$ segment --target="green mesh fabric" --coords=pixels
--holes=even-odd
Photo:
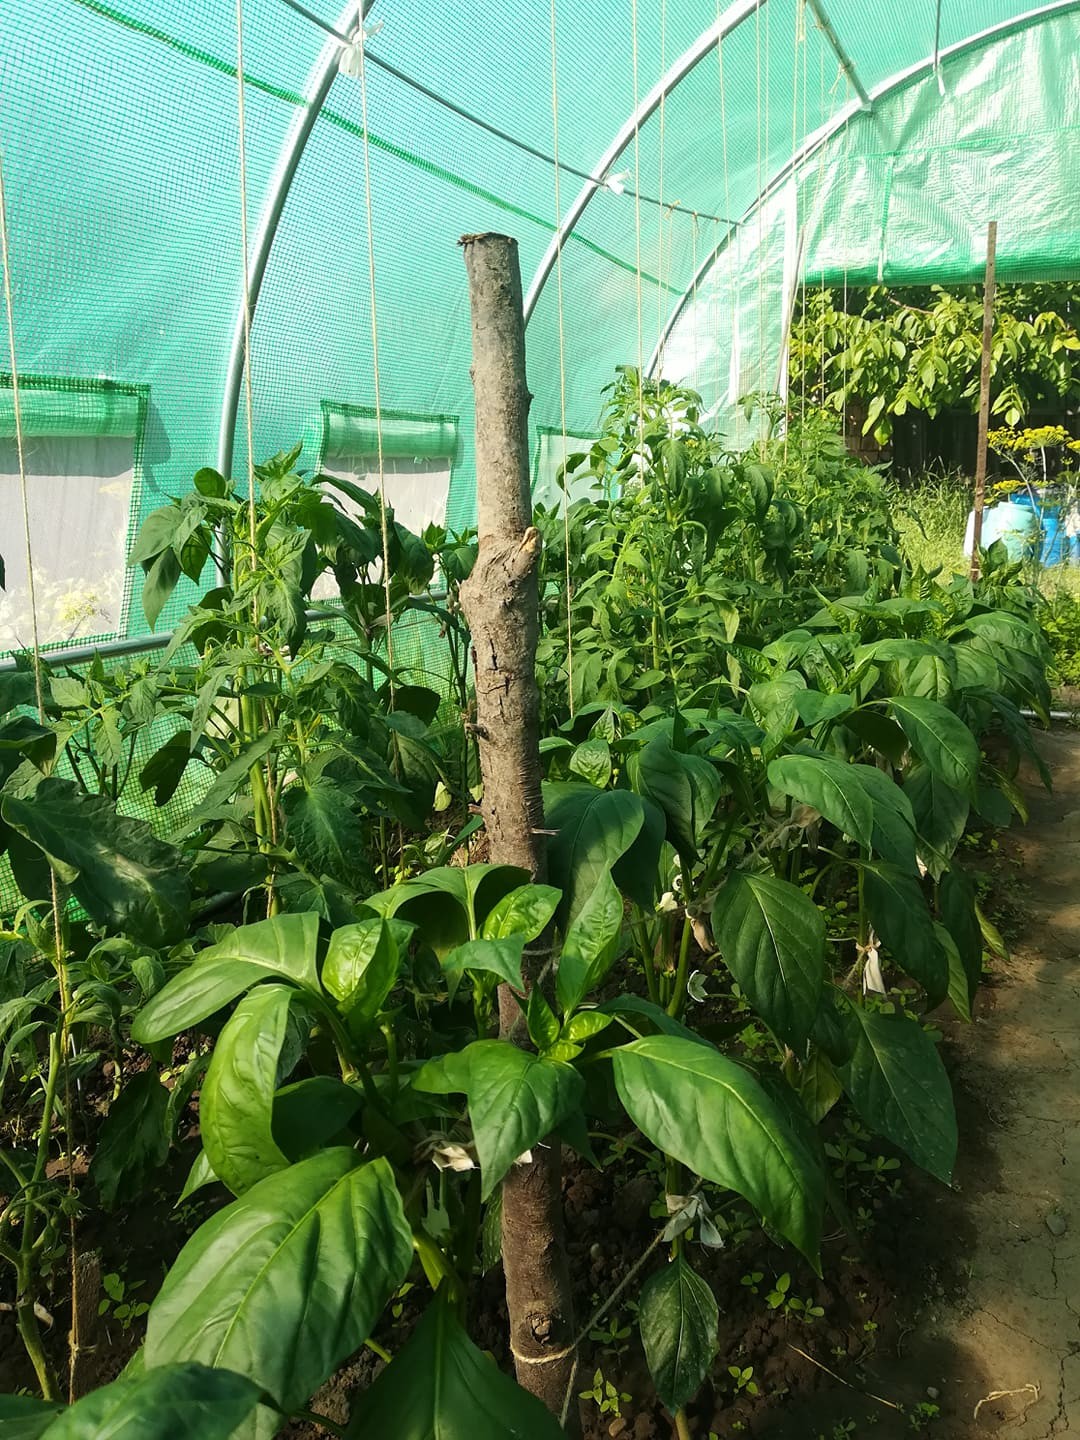
[[[337,456],[378,455],[380,447],[384,457],[442,458],[457,455],[459,422],[452,416],[427,416],[390,411],[378,412],[371,406],[361,406],[322,401],[322,432],[319,442],[319,460]]]
[[[19,377],[19,415],[23,436],[116,436],[140,439],[144,425],[148,392],[146,386],[127,386],[108,381],[77,381],[21,373]],[[16,436],[15,392],[11,372],[0,373],[0,437],[9,438]]]
[[[524,286],[535,298],[527,332],[532,434],[588,434],[597,424],[600,390],[620,363],[641,364],[699,384],[714,415],[735,433],[740,394],[777,385],[784,320],[797,279],[969,279],[978,276],[985,219],[998,218],[1002,276],[1072,274],[1077,267],[1080,195],[1069,170],[1080,98],[1074,75],[1080,28],[1075,0],[907,0],[901,18],[891,0],[555,0],[557,107],[553,105],[552,0],[377,0],[366,68],[373,263],[381,404],[427,428],[459,417],[447,521],[462,527],[475,519],[469,314],[459,236],[494,229],[517,236]],[[223,400],[242,292],[235,6],[212,0],[7,0],[0,66],[0,138],[5,166],[18,369],[34,374],[148,387],[138,516],[185,491],[199,466],[219,463]],[[252,325],[253,447],[256,459],[308,437],[303,464],[315,466],[328,403],[367,422],[375,403],[363,112],[359,78],[336,71],[281,208]],[[243,0],[248,218],[252,251],[274,201],[321,65],[336,65],[340,43],[281,0]],[[563,238],[560,266],[549,266],[557,224],[586,185],[589,200]],[[358,6],[309,0],[331,28],[353,27]],[[846,75],[817,17],[824,10],[855,69]],[[234,430],[233,471],[247,466],[246,426]],[[174,624],[192,595],[182,587],[158,624]],[[665,75],[664,99],[631,118]],[[125,622],[132,636],[146,628],[136,604]],[[417,86],[474,115],[465,119]],[[874,100],[861,111],[856,84]]]

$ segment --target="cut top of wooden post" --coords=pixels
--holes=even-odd
[[[525,352],[522,292],[517,242],[513,237],[490,233],[461,237],[470,290],[474,388],[476,400],[476,456],[479,535],[521,536],[532,522],[528,446],[528,415],[531,398],[525,384]]]

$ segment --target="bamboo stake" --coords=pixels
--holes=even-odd
[[[996,253],[997,221],[990,221],[987,230],[987,246],[983,304],[983,319],[978,426],[973,514],[974,518],[970,574],[973,582],[979,578],[987,457],[992,359],[992,343],[996,281]]]

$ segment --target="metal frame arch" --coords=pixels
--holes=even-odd
[[[867,107],[858,99],[848,103],[835,116],[805,139],[795,152],[775,173],[743,213],[739,221],[729,227],[724,236],[700,265],[683,295],[673,308],[658,338],[646,368],[646,374],[654,374],[667,343],[692,297],[726,250],[737,230],[750,222],[755,214],[790,178],[805,163],[861,113],[867,113]],[[1060,15],[1080,10],[1080,0],[1052,0],[1021,15],[986,28],[896,73],[868,91],[871,105],[933,72],[935,68],[966,52],[1034,26]]]
[[[249,264],[249,304],[252,325],[269,258],[290,190],[306,146],[338,72],[340,54],[346,41],[354,44],[362,22],[356,0],[350,0],[336,22],[341,35],[330,35],[318,54],[304,90],[304,105],[298,110],[286,134],[268,187],[253,239]],[[235,432],[243,377],[245,341],[244,296],[240,296],[226,366],[216,464],[219,472],[227,476],[231,472]],[[363,0],[363,21],[367,17],[376,0]]]
[[[605,177],[633,140],[635,134],[659,108],[661,103],[725,37],[764,6],[767,0],[736,0],[667,70],[639,103],[635,110],[616,134],[567,210],[543,256],[526,293],[524,304],[524,319],[527,326],[563,247],[595,194],[605,186]]]

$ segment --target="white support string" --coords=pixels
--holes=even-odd
[[[638,476],[643,472],[645,446],[643,318],[643,299],[640,190],[641,184],[640,159],[640,110],[638,20],[638,0],[631,0],[632,78],[633,82],[635,203],[635,274],[636,290],[638,405],[639,417]]]
[[[388,681],[392,698],[395,692],[389,540],[387,512],[379,355],[376,276],[366,74],[366,39],[362,1],[357,40],[359,59],[364,175],[372,349],[372,362],[381,522],[382,574],[384,597],[387,656],[389,670]]]
[[[46,725],[43,667],[36,596],[26,454],[15,332],[9,229],[3,153],[0,149],[0,263],[3,269],[3,285],[18,469],[31,623],[33,676],[39,724]],[[71,1118],[73,1114],[68,1047],[74,1047],[70,1031],[71,993],[64,946],[60,894],[56,872],[50,864],[50,896],[54,946],[53,961],[57,979],[60,1007],[59,1063],[61,1067],[64,1093],[65,1170],[69,1199],[75,1194]],[[78,1398],[75,1392],[76,1369],[81,1350],[80,1335],[79,1274],[76,1243],[76,1206],[71,1202],[68,1213],[69,1259],[72,1315],[68,1364],[68,1403]]]
[[[243,364],[249,524],[250,565],[254,573],[257,529],[256,512],[253,429],[253,391],[251,357],[252,312],[250,294],[247,188],[246,130],[243,0],[236,0],[237,62],[237,100],[241,237],[242,263],[244,350]],[[253,600],[253,613],[257,625],[258,619]]]
[[[559,153],[559,127],[556,0],[550,0],[550,28],[554,170],[554,197],[556,228],[556,274],[560,409],[564,466],[567,441],[567,420],[563,272],[562,264],[563,240]],[[563,474],[562,513],[564,543],[568,706],[571,720],[575,712],[573,673],[572,608],[572,578],[570,553],[569,498],[564,468]]]

